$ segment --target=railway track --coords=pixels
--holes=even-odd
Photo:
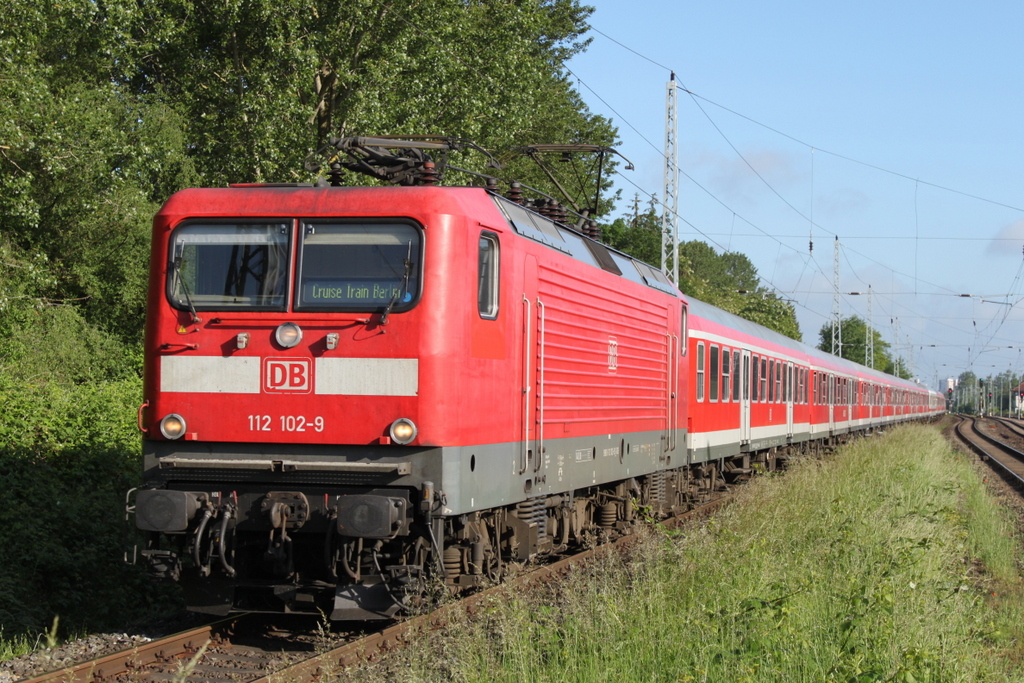
[[[1002,425],[1018,436],[1024,439],[1024,425],[1018,420],[1013,418],[999,417],[989,417],[988,419],[996,422]]]
[[[300,683],[317,680],[374,655],[400,646],[421,629],[444,623],[457,610],[473,610],[474,606],[512,587],[526,586],[553,578],[593,559],[597,553],[626,548],[636,540],[635,534],[628,534],[613,541],[536,568],[513,579],[438,608],[427,614],[407,619],[378,630],[331,634],[327,628],[311,634],[309,617],[301,619],[302,625],[292,628],[282,625],[279,615],[271,622],[261,615],[240,615],[176,634],[119,652],[22,680],[18,683],[101,683],[111,681],[128,681],[150,683],[270,683],[271,676],[277,682]],[[662,522],[665,527],[678,527],[711,514],[731,500],[733,494],[728,493],[712,501]]]
[[[1024,489],[1024,453],[992,435],[983,428],[985,420],[969,417],[962,417],[955,429],[958,438],[993,467],[1005,479],[1016,487]],[[985,418],[1001,424],[1005,424],[1024,438],[1024,431],[1018,426],[1002,421]]]

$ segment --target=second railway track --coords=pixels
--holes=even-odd
[[[1016,425],[1008,425],[1000,420],[963,417],[956,427],[957,436],[976,453],[989,461],[998,473],[1019,489],[1024,489],[1024,453],[996,435],[995,425],[1006,425],[1004,429],[1011,429],[1017,433],[1019,438],[1024,438],[1024,435]]]

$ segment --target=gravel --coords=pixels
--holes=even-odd
[[[67,643],[52,649],[42,649],[11,660],[0,662],[0,683],[9,683],[108,654],[124,650],[151,641],[149,637],[124,633],[108,633],[104,634],[94,634]]]
[[[142,624],[125,633],[98,633],[64,643],[52,649],[44,648],[10,660],[0,662],[0,683],[9,683],[31,677],[141,645],[153,640],[207,623],[209,619],[196,614],[181,613]]]

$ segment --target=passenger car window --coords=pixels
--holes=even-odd
[[[730,349],[723,347],[721,359],[722,367],[722,374],[721,399],[723,403],[729,401],[730,387]]]
[[[704,352],[705,348],[703,342],[699,342],[697,346],[697,368],[696,387],[697,401],[701,403],[704,399],[705,385],[705,357]]]
[[[740,350],[733,350],[733,365],[732,394],[732,402],[738,402],[740,398],[740,393],[739,389],[741,377],[740,366]]]
[[[767,387],[768,383],[768,359],[762,356],[761,363],[761,370],[760,379],[759,398],[760,402],[766,402],[768,399]]]
[[[710,391],[709,400],[712,402],[718,402],[718,395],[720,378],[719,373],[719,358],[720,348],[715,345],[710,345],[710,363],[709,368],[710,378]]]
[[[755,355],[752,358],[752,364],[753,368],[751,383],[751,402],[759,402],[759,391],[761,367],[759,356]]]

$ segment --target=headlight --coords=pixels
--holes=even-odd
[[[394,421],[390,427],[390,435],[392,440],[397,443],[403,445],[408,444],[416,438],[418,431],[416,426],[410,419],[403,418]]]
[[[302,331],[300,327],[294,323],[289,322],[281,325],[275,330],[275,338],[278,344],[285,348],[292,348],[301,342],[302,338]]]
[[[160,423],[160,430],[164,437],[170,440],[174,440],[179,438],[185,433],[186,425],[184,418],[177,414],[169,414],[162,419]]]

